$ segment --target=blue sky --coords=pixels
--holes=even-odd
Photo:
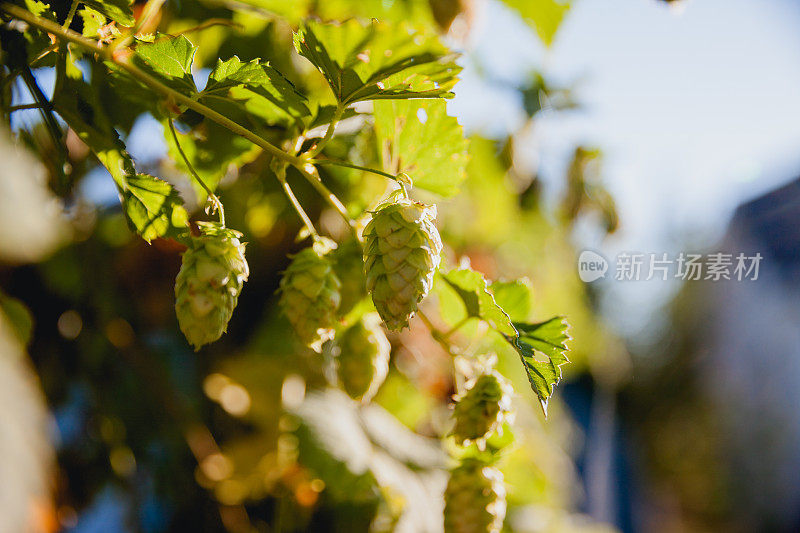
[[[585,111],[545,118],[537,129],[542,174],[552,194],[560,185],[567,156],[577,142],[601,146],[606,152],[605,178],[620,207],[623,225],[617,235],[603,242],[595,234],[580,235],[584,242],[612,257],[620,250],[659,252],[712,248],[723,232],[735,206],[800,175],[800,2],[781,0],[688,0],[679,13],[654,0],[577,0],[552,49],[545,53],[533,33],[499,2],[492,0],[484,4],[468,48],[470,55],[497,79],[522,83],[529,68],[540,67],[551,79],[566,83],[576,82]],[[480,81],[468,63],[451,109],[468,129],[497,133],[519,127],[523,118],[512,91]],[[627,313],[631,305],[655,306],[671,290],[663,286],[644,290],[641,285],[610,289]]]

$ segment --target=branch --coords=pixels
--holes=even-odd
[[[193,110],[252,142],[273,156],[297,166],[303,165],[305,162],[299,158],[282,150],[263,138],[214,110],[163,84],[158,80],[131,63],[127,55],[115,54],[113,48],[107,47],[96,41],[87,38],[71,30],[65,29],[54,22],[38,17],[18,6],[8,3],[1,3],[0,9],[18,19],[67,41],[71,42],[97,54],[105,60],[117,66],[161,94]]]

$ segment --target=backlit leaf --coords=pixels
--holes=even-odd
[[[177,192],[170,184],[153,176],[145,174],[138,174],[126,177],[125,188],[121,191],[123,209],[130,222],[142,238],[149,242],[154,238],[168,236],[178,236],[178,230],[186,227],[188,218],[181,199]]]
[[[505,335],[515,336],[517,333],[507,313],[498,305],[489,289],[487,281],[481,273],[468,268],[462,268],[439,274],[444,280],[460,297],[465,307],[468,316],[484,320],[492,327]]]
[[[375,130],[383,168],[394,174],[405,172],[412,178],[414,186],[445,196],[457,194],[459,186],[465,179],[468,156],[468,140],[464,137],[463,130],[455,118],[447,115],[445,102],[432,100],[416,100],[412,101],[380,101],[374,103]]]
[[[569,326],[563,317],[555,317],[546,321],[532,324],[515,322],[514,326],[519,333],[518,336],[504,334],[505,338],[517,351],[525,368],[531,387],[538,396],[543,409],[546,415],[548,402],[553,393],[555,388],[562,378],[562,366],[570,362],[565,353],[568,349],[566,343],[571,337],[566,333]]]
[[[362,100],[452,97],[450,90],[457,81],[456,76],[461,69],[454,63],[454,55],[434,36],[414,31],[410,26],[404,25],[393,27],[384,23],[374,22],[363,24],[354,19],[339,23],[324,23],[311,20],[306,22],[295,36],[295,46],[298,52],[309,60],[324,76],[339,102],[346,104]]]

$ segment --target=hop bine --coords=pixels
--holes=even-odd
[[[459,466],[452,470],[445,492],[444,528],[446,533],[500,533],[505,516],[506,508],[505,492],[502,473],[498,470],[475,458],[466,458]]]
[[[189,248],[183,253],[181,268],[176,278],[175,289],[176,302],[175,306],[180,328],[187,340],[197,351],[203,345],[216,341],[226,330],[244,283],[248,279],[249,271],[244,254],[245,244],[240,242],[241,233],[210,222],[199,222],[200,236],[190,236]]]
[[[436,216],[436,208],[412,201],[406,198],[382,204],[374,213],[364,232],[365,241],[364,252],[367,289],[371,292],[373,303],[389,330],[399,330],[407,326],[409,320],[417,310],[417,305],[428,293],[432,285],[434,274],[439,265],[442,246],[439,234],[433,222]]]
[[[280,283],[280,305],[300,340],[314,350],[319,352],[323,343],[333,338],[336,321],[336,313],[341,301],[341,284],[333,269],[332,263],[328,254],[335,247],[335,243],[327,239],[320,239],[310,248],[306,248],[294,256]]]
[[[380,318],[374,313],[369,313],[336,337],[337,346],[335,347],[337,376],[341,386],[353,399],[368,402],[375,395],[385,379],[388,372],[389,357],[391,346],[380,326]]]

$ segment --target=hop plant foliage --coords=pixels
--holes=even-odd
[[[364,250],[367,288],[371,293],[376,308],[389,330],[399,330],[407,326],[409,320],[417,310],[417,305],[428,293],[432,285],[434,274],[439,265],[442,245],[438,231],[435,226],[436,208],[404,198],[382,204],[364,230],[365,244]]]
[[[357,401],[369,402],[375,395],[385,379],[388,372],[389,357],[391,346],[380,326],[380,319],[376,314],[370,313],[344,331],[337,339],[337,355],[336,360],[337,376],[340,384],[347,394]]]
[[[445,533],[499,533],[502,527],[506,509],[505,491],[502,473],[498,470],[475,458],[466,458],[459,466],[452,470],[445,492],[445,502],[444,519]]]
[[[180,328],[188,341],[197,350],[203,345],[216,341],[226,330],[244,283],[248,279],[249,271],[244,254],[245,244],[240,242],[241,233],[210,222],[200,222],[200,236],[191,236],[189,246],[183,255],[181,268],[177,276],[175,286],[175,306]]]
[[[501,426],[511,412],[511,399],[512,389],[511,384],[496,371],[482,373],[468,382],[466,390],[455,398],[456,402],[454,409],[455,426],[452,434],[460,445],[476,441],[482,441]]]
[[[336,245],[331,241],[322,239],[294,256],[280,283],[280,304],[300,340],[316,351],[320,351],[322,344],[326,341],[332,339],[337,318],[336,313],[341,301],[341,282],[334,272],[329,253]]]

